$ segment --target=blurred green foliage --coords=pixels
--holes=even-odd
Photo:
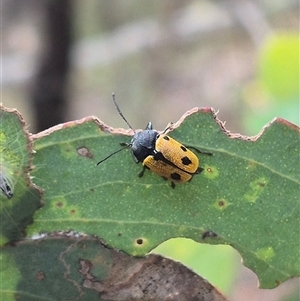
[[[288,32],[270,36],[263,44],[258,54],[257,61],[257,77],[249,82],[243,89],[243,94],[247,107],[244,112],[244,124],[247,133],[254,135],[258,133],[262,126],[275,117],[281,117],[299,125],[299,34]]]
[[[299,34],[287,33],[273,36],[266,40],[261,50],[259,60],[259,78],[264,88],[270,95],[274,97],[274,102],[282,102],[283,106],[290,102],[299,98]]]
[[[226,294],[229,294],[236,277],[238,265],[238,261],[240,258],[235,250],[229,246],[221,245],[216,245],[200,244],[190,239],[180,238],[175,239],[171,239],[165,242],[152,251],[154,253],[161,254],[165,256],[181,262],[185,265],[189,267],[217,287]]]

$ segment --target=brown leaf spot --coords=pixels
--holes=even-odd
[[[81,264],[81,269],[79,270],[80,274],[81,272],[82,274],[87,276],[87,279],[93,279],[93,276],[89,274],[89,273],[93,266],[92,262],[88,260],[85,260],[81,259],[80,261],[79,259],[80,266]]]
[[[93,155],[89,150],[89,149],[83,146],[84,147],[81,147],[77,149],[77,153],[80,155],[91,159],[92,157],[93,159]]]
[[[38,271],[36,274],[36,279],[41,280],[39,281],[44,280],[45,276],[45,275],[42,271]]]
[[[55,205],[60,208],[63,207],[63,202],[59,202]]]
[[[223,200],[219,200],[218,204],[221,208],[222,207],[225,205],[225,201]]]

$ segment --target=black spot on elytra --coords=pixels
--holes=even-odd
[[[181,147],[180,147],[182,151],[187,152],[186,146],[185,148],[182,144]]]
[[[183,165],[188,165],[192,163],[192,161],[186,156],[182,158],[181,159]]]
[[[170,178],[174,180],[178,180],[178,182],[181,178],[181,176],[177,173],[175,172],[171,174],[170,177]]]
[[[163,136],[163,139],[169,141],[171,139],[167,136]]]

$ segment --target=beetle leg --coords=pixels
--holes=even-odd
[[[139,178],[143,177],[144,173],[146,169],[146,165],[145,167],[144,165],[142,170],[138,175]]]
[[[166,132],[171,128],[174,123],[172,122],[170,122],[166,128],[164,130],[162,134],[168,133]]]
[[[210,152],[208,152],[202,151],[192,146],[186,146],[185,144],[185,147],[189,148],[187,149],[192,149],[196,151],[198,153],[199,153],[211,156],[214,154]]]
[[[195,174],[201,174],[199,173],[203,172],[204,169],[200,167],[196,170]]]
[[[171,186],[174,190],[175,188],[175,183],[173,182],[171,182]]]

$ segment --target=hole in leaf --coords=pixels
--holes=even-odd
[[[217,234],[215,232],[208,230],[209,231],[205,231],[202,236],[202,239],[208,238],[212,238],[217,237]]]
[[[142,238],[138,238],[136,241],[136,242],[138,245],[142,245],[143,243],[143,239]]]

